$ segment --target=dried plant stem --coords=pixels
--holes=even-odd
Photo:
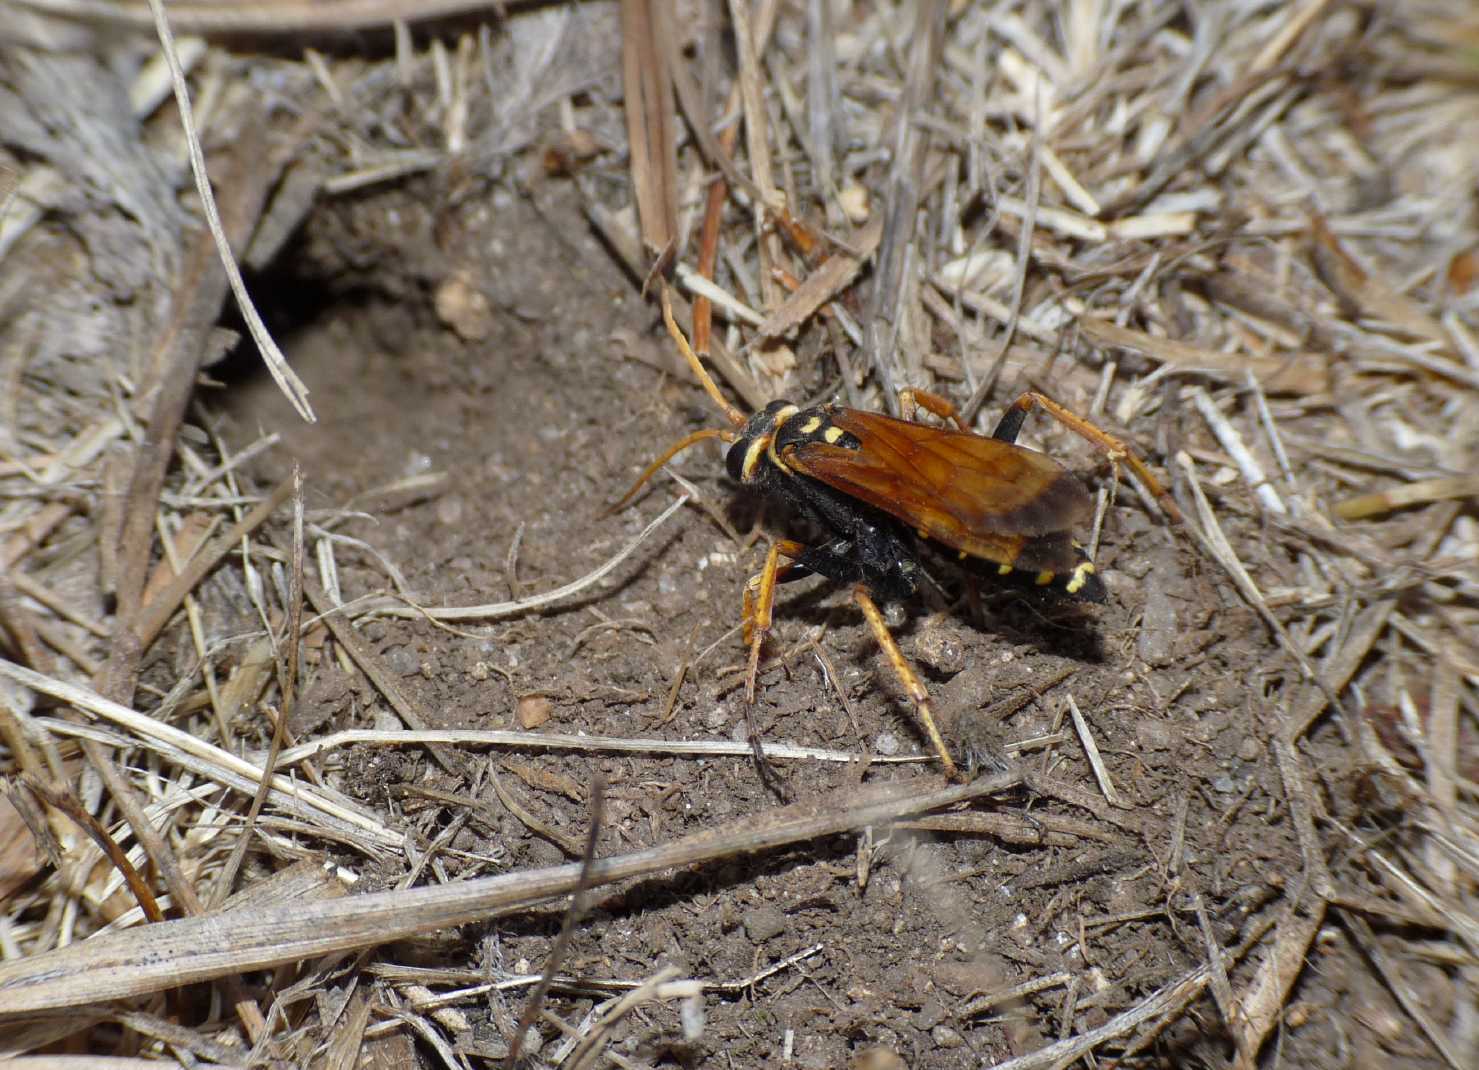
[[[46,694],[111,722],[140,737],[158,739],[185,752],[255,783],[262,777],[261,770],[250,762],[203,741],[186,732],[125,707],[83,687],[52,679],[0,658],[0,675],[40,693]],[[401,837],[389,832],[377,821],[314,788],[279,775],[273,777],[273,790],[308,804],[326,816],[348,823],[363,834],[390,845],[400,844]]]
[[[198,196],[228,280],[249,331],[273,379],[303,419],[312,423],[316,418],[308,402],[306,386],[291,368],[268,331],[248,293],[221,220],[206,169],[203,153],[195,126],[188,92],[163,0],[148,0],[163,52],[168,61],[183,132],[185,136]]]
[[[0,964],[0,1017],[139,995],[189,983],[380,944],[522,908],[575,890],[585,866],[574,863],[547,869],[343,899],[211,914],[102,936],[77,945]],[[869,787],[790,805],[656,847],[598,860],[589,868],[592,887],[681,867],[803,842],[1004,791],[1020,782],[1019,773],[1007,772],[948,788],[933,776]]]
[[[615,569],[628,557],[659,527],[690,499],[685,493],[675,500],[620,551],[592,572],[558,588],[520,600],[474,606],[432,608],[387,601],[378,601],[367,606],[362,605],[357,608],[357,614],[411,618],[424,618],[437,621],[487,620],[517,615],[555,603],[593,586]]]

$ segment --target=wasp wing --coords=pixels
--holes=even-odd
[[[817,437],[785,447],[782,459],[792,468],[894,516],[926,536],[967,554],[1016,568],[1061,571],[1074,567],[1072,543],[1065,533],[1092,512],[1092,502],[1082,484],[1052,458],[1005,441],[850,409],[835,409],[829,414],[831,423],[855,438],[859,446],[831,445]]]

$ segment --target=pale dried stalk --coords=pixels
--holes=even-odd
[[[219,913],[167,922],[99,937],[58,950],[0,964],[0,1015],[12,1015],[136,996],[176,986],[380,944],[518,909],[573,891],[583,867],[576,863],[540,870],[294,906]],[[788,806],[645,850],[597,860],[590,869],[592,887],[712,860],[786,846],[1001,792],[1021,782],[1019,773],[1007,772],[949,788],[932,776],[873,786]]]

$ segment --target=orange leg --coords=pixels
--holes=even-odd
[[[852,597],[860,608],[876,639],[888,660],[895,675],[913,702],[917,715],[941,761],[944,774],[951,780],[960,780],[960,774],[936,725],[931,711],[927,689],[905,657],[891,634],[881,612],[872,598],[862,586],[853,587]]]
[[[1009,442],[1014,442],[1027,413],[1036,408],[1041,408],[1063,425],[1103,451],[1113,466],[1124,460],[1146,489],[1154,495],[1169,517],[1178,522],[1182,519],[1180,510],[1160,482],[1128,444],[1041,393],[1029,391],[1017,398],[1005,411],[992,437]]]
[[[911,422],[916,422],[917,409],[922,408],[943,420],[950,423],[957,429],[963,431],[967,430],[959,418],[957,406],[947,398],[921,389],[906,387],[899,391],[900,410],[902,418]]]
[[[750,578],[743,590],[742,620],[744,628],[744,640],[750,647],[746,687],[747,702],[754,703],[759,663],[763,643],[772,626],[775,589],[778,579],[791,569],[791,564],[780,565],[779,560],[782,556],[794,559],[806,550],[805,545],[792,540],[776,540],[771,543],[761,572]]]

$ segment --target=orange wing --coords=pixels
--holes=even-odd
[[[829,414],[831,423],[859,439],[862,448],[851,449],[812,439],[783,449],[783,460],[794,469],[895,516],[925,535],[964,553],[1013,567],[1065,571],[1073,566],[1072,543],[1064,534],[1092,512],[1092,502],[1082,484],[1057,462],[1043,454],[993,438],[914,423],[879,414],[837,408]]]

